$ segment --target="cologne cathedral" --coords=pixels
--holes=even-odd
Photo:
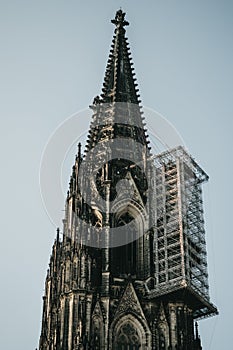
[[[125,14],[120,9],[112,21],[115,29],[101,94],[95,98],[90,107],[93,113],[85,148],[79,144],[71,174],[65,206],[65,213],[62,233],[59,229],[53,246],[45,284],[45,292],[43,300],[42,323],[39,350],[140,350],[202,350],[197,320],[217,314],[217,310],[209,298],[207,264],[202,195],[202,184],[208,180],[207,175],[182,146],[167,150],[159,154],[152,154],[140,100],[125,28],[129,23],[125,19]]]

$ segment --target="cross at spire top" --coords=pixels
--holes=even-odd
[[[125,21],[125,16],[126,14],[121,10],[123,9],[121,9],[116,12],[115,19],[111,20],[112,23],[116,25],[117,29],[123,29],[124,26],[128,26],[129,24],[129,22],[127,21]]]

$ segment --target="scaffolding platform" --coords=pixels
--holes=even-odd
[[[155,285],[150,294],[151,297],[167,295],[171,296],[178,293],[183,293],[193,305],[196,317],[203,317],[218,313],[217,310],[209,301],[209,292],[207,266],[207,260],[204,223],[202,193],[202,183],[208,181],[208,176],[194,160],[184,149],[180,146],[170,151],[166,151],[155,157],[155,178],[154,207],[156,210],[154,240]]]

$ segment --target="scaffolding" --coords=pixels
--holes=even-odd
[[[162,295],[182,289],[188,289],[191,293],[197,297],[198,301],[197,311],[202,309],[201,314],[215,313],[215,309],[209,302],[209,296],[205,234],[203,214],[202,187],[203,182],[208,181],[208,176],[182,147],[179,147],[156,156],[155,161],[155,181],[154,206],[156,209],[156,213],[154,243],[155,279],[155,288],[153,294]]]

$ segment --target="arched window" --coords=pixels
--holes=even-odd
[[[125,244],[118,247],[112,249],[112,270],[115,275],[129,274],[133,275],[136,274],[137,244],[136,237],[137,233],[137,229],[136,221],[133,217],[129,212],[125,212],[125,213],[121,215],[117,221],[116,226],[124,226],[131,223],[125,230]]]
[[[142,320],[140,320],[134,315],[130,313],[123,313],[125,314],[120,313],[116,319],[113,322],[110,328],[110,341],[112,345],[111,350],[143,350],[152,348],[151,339],[151,334],[149,329],[147,323]]]
[[[137,350],[142,349],[139,335],[136,326],[134,325],[130,322],[125,322],[120,328],[117,335],[116,334],[116,339],[114,345],[114,350]]]

